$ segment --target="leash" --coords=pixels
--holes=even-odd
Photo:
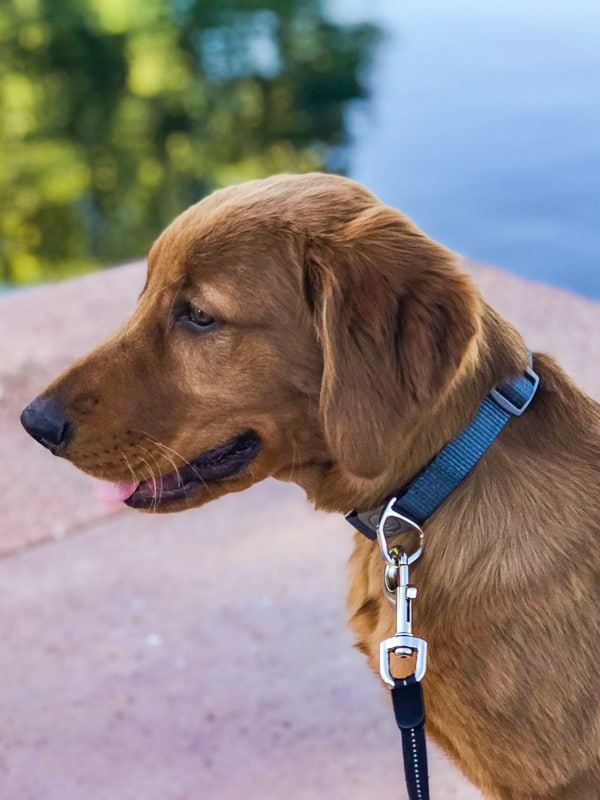
[[[395,634],[380,644],[380,673],[383,681],[390,688],[396,723],[401,732],[405,778],[409,800],[430,800],[425,729],[425,710],[421,681],[426,671],[427,643],[412,633],[412,602],[417,598],[417,588],[409,582],[409,568],[422,554],[424,546],[424,533],[421,527],[457,487],[476,464],[512,417],[522,415],[530,405],[539,385],[539,376],[534,372],[532,354],[528,351],[529,365],[521,375],[510,378],[494,388],[484,400],[472,422],[442,449],[416,477],[402,488],[383,505],[373,509],[352,511],[345,517],[357,530],[371,540],[377,540],[384,563],[383,587],[385,596],[396,613]],[[395,678],[391,673],[391,658],[414,659],[414,670],[407,678]],[[418,543],[410,550],[398,543],[388,549],[388,538],[407,535]]]

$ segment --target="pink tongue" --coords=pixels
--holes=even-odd
[[[140,484],[131,482],[123,483],[112,483],[98,480],[95,484],[95,497],[102,502],[109,504],[115,504],[123,501],[129,498]]]

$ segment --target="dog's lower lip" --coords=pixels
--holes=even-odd
[[[155,481],[149,480],[141,482],[130,496],[123,502],[133,508],[155,508],[185,499],[195,493],[201,486],[229,478],[237,474],[254,460],[258,454],[261,444],[258,434],[250,429],[229,439],[225,443],[205,452],[180,469],[161,476]]]

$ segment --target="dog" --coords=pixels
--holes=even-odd
[[[21,422],[39,442],[93,476],[113,482],[116,495],[131,507],[160,514],[194,507],[272,476],[299,484],[316,507],[333,512],[378,506],[415,475],[470,422],[491,388],[528,367],[528,353],[520,334],[484,300],[451,253],[362,186],[346,178],[314,173],[278,176],[221,189],[185,211],[159,237],[149,252],[147,280],[132,318],[88,355],[77,361],[24,410]],[[414,619],[415,631],[429,642],[430,661],[424,681],[429,735],[487,797],[502,800],[598,800],[600,796],[600,406],[582,392],[547,355],[533,355],[540,386],[526,413],[510,421],[475,467],[425,525],[426,548],[412,575],[420,593]],[[359,647],[377,673],[379,643],[394,631],[394,616],[381,591],[382,560],[376,545],[357,534],[351,559],[350,620]]]

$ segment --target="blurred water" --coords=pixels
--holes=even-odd
[[[600,298],[600,4],[595,0],[531,0],[487,0],[480,2],[461,0],[338,0],[335,13],[345,18],[366,18],[381,23],[387,35],[372,72],[372,98],[366,111],[355,109],[349,121],[354,140],[351,162],[351,175],[412,217],[429,234],[462,254],[505,267],[520,274]]]

